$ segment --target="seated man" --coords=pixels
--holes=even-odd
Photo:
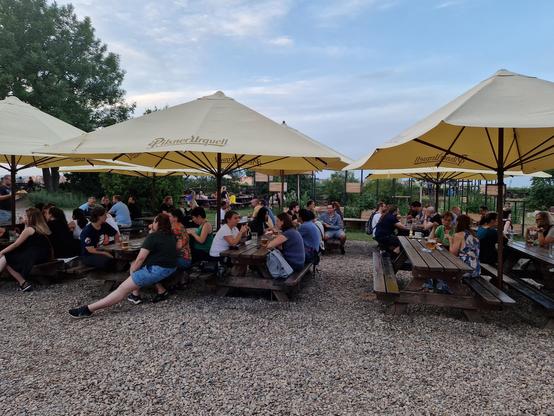
[[[430,206],[424,210],[423,230],[424,234],[429,235],[432,229],[437,227],[442,224],[442,219],[440,214],[436,213],[434,207]]]
[[[92,211],[96,206],[96,199],[94,196],[90,196],[85,204],[83,204],[78,208],[81,210],[85,213],[85,216],[90,217]]]
[[[114,216],[117,225],[122,228],[131,227],[132,223],[131,217],[129,209],[126,204],[122,202],[120,195],[114,195],[112,199],[113,205],[109,211],[110,214]]]
[[[344,244],[345,246],[346,236],[344,230],[343,222],[339,215],[336,212],[333,205],[327,205],[327,212],[323,213],[319,218],[322,223],[325,230],[324,240],[340,240],[340,246],[341,254],[345,254]]]

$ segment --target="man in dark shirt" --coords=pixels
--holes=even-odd
[[[11,179],[10,175],[5,175],[2,179],[0,186],[0,225],[7,225],[11,224],[11,212],[12,208],[11,193]]]

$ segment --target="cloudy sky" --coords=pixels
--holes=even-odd
[[[72,3],[79,17],[90,16],[98,37],[121,57],[121,64],[127,73],[124,85],[130,102],[136,102],[138,116],[148,107],[178,104],[219,90],[277,121],[283,121],[354,159],[362,157],[383,142],[501,68],[554,80],[553,1],[485,0],[203,0],[72,0],[57,3]]]

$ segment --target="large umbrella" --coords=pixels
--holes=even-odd
[[[84,132],[74,127],[27,104],[14,97],[8,97],[0,102],[0,163],[6,164],[0,167],[9,171],[11,178],[11,221],[13,226],[15,223],[16,173],[23,169],[35,166],[54,166],[93,163],[80,157],[78,161],[73,158],[55,157],[47,154],[48,145],[71,138]]]
[[[357,168],[364,169],[387,169],[441,166],[494,170],[497,174],[498,191],[497,196],[497,210],[500,219],[502,214],[504,194],[504,177],[507,170],[520,170],[526,173],[552,168],[554,164],[554,83],[536,78],[517,74],[505,70],[501,70],[422,120],[379,148]],[[502,227],[498,227],[498,284],[502,286],[503,260],[503,240]]]
[[[164,169],[186,168],[202,170],[215,176],[217,184],[217,204],[220,205],[221,177],[237,170],[263,166],[269,169],[302,170],[340,169],[347,164],[341,159],[341,155],[287,126],[277,123],[219,92],[212,95],[123,122],[58,144],[49,149],[50,153],[60,155],[76,155],[94,158],[110,158],[141,165]]]
[[[85,166],[63,167],[60,170],[61,173],[67,172],[74,173],[109,173],[147,178],[151,178],[173,176],[207,176],[208,174],[199,170],[187,169],[174,169],[170,170],[153,168],[137,165],[129,165],[105,165]]]

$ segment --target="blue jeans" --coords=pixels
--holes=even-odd
[[[11,212],[9,211],[4,210],[0,210],[0,225],[10,225],[11,223]]]
[[[131,274],[132,279],[135,284],[140,287],[149,286],[156,284],[168,277],[176,271],[176,268],[167,268],[153,265],[151,266],[144,266],[138,270]]]

